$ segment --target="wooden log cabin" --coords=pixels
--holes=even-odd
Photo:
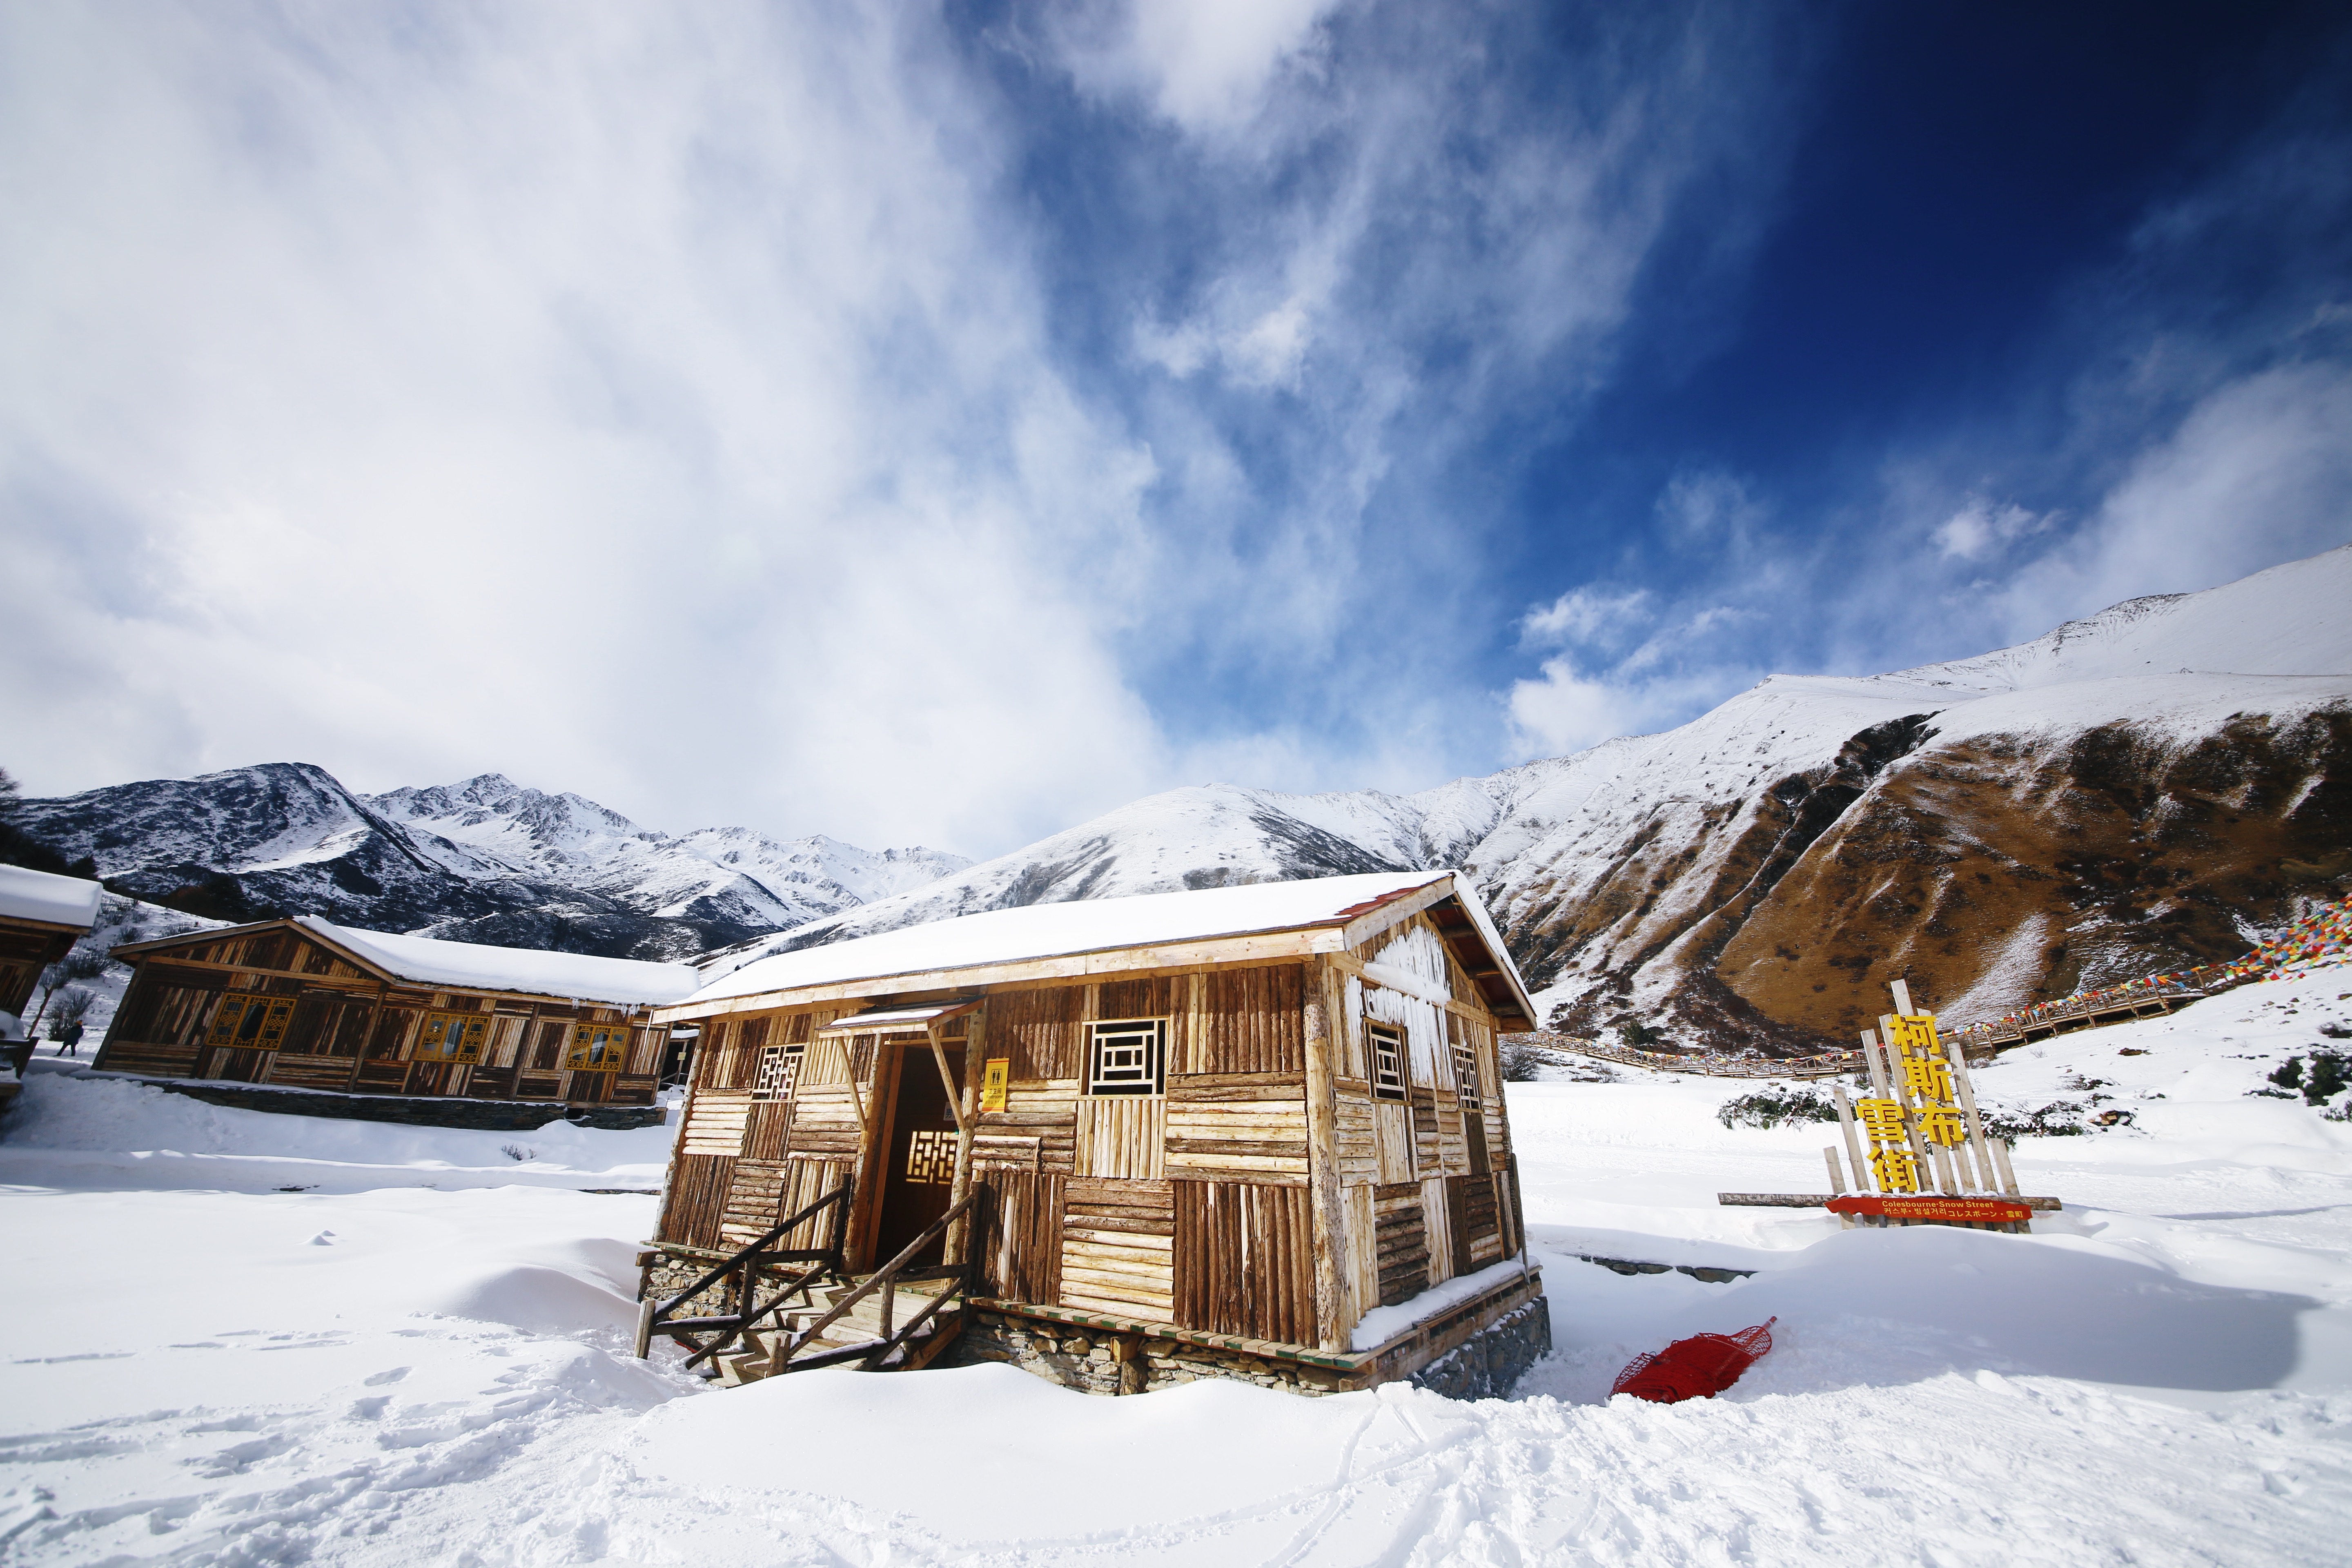
[[[667,1031],[655,1025],[649,1010],[688,994],[698,981],[693,966],[497,947],[344,928],[310,916],[181,934],[112,949],[134,972],[93,1068],[162,1080],[197,1079],[352,1095],[652,1107]]]
[[[90,931],[100,912],[101,889],[98,882],[12,865],[0,865],[0,1011],[21,1021],[30,1005],[43,969],[65,957],[76,941]]]
[[[1550,1343],[1539,1276],[1528,1263],[1496,1037],[1534,1026],[1533,1005],[1468,880],[1441,872],[1355,876],[1003,910],[759,959],[654,1016],[701,1026],[704,1039],[656,1237],[642,1258],[648,1313],[696,1310],[677,1294],[819,1197],[853,1184],[843,1236],[851,1276],[894,1256],[970,1192],[981,1201],[940,1239],[946,1260],[973,1270],[959,1340],[936,1364],[1006,1361],[1076,1388],[1126,1394],[1214,1374],[1315,1394],[1407,1378],[1457,1394],[1500,1393]],[[750,1297],[732,1277],[708,1287],[702,1310]],[[824,1246],[823,1218],[770,1246]]]

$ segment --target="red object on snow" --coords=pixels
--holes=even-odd
[[[1761,1324],[1727,1335],[1706,1333],[1675,1342],[1659,1352],[1642,1354],[1628,1365],[1612,1386],[1611,1394],[1626,1394],[1655,1403],[1674,1403],[1698,1396],[1710,1397],[1732,1386],[1753,1363],[1772,1349],[1770,1327],[1777,1316]]]

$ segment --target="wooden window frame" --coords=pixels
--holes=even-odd
[[[427,1010],[417,1026],[415,1043],[410,1054],[411,1060],[478,1065],[488,1041],[493,1014],[442,1008]],[[430,1043],[436,1023],[455,1026],[457,1048],[449,1048],[450,1032],[445,1027],[439,1046]]]
[[[297,999],[257,991],[232,991],[224,994],[207,1026],[205,1042],[207,1047],[247,1049],[278,1051],[291,1024]],[[258,1005],[263,1019],[250,1042],[242,1037],[242,1028],[250,1010]]]
[[[796,1088],[798,1076],[804,1064],[806,1045],[803,1041],[762,1047],[751,1096],[755,1100],[790,1100]]]
[[[1483,1110],[1485,1097],[1477,1051],[1468,1041],[1456,1041],[1452,1045],[1455,1072],[1455,1093],[1459,1107],[1465,1110]]]
[[[627,1024],[584,1022],[573,1024],[562,1065],[566,1070],[591,1072],[617,1072],[626,1065],[634,1046],[634,1029]],[[584,1037],[605,1036],[614,1054],[600,1059],[595,1040]]]
[[[1367,1019],[1365,1026],[1371,1097],[1377,1100],[1402,1103],[1409,1099],[1408,1038],[1402,1026]]]
[[[1125,1098],[1161,1096],[1165,1093],[1167,1047],[1170,1019],[1160,1017],[1089,1022],[1087,1026],[1085,1096],[1088,1098]],[[1144,1077],[1110,1076],[1103,1064],[1106,1041],[1142,1037],[1148,1042],[1140,1047],[1145,1056]],[[1118,1070],[1122,1074],[1136,1070],[1124,1065]]]

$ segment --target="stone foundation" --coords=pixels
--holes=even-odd
[[[469,1099],[462,1096],[415,1097],[345,1093],[270,1085],[243,1085],[214,1080],[183,1080],[94,1070],[89,1074],[134,1081],[215,1105],[275,1113],[483,1131],[530,1131],[560,1121],[599,1130],[629,1130],[663,1124],[667,1111],[663,1106],[571,1105],[561,1102]]]
[[[1505,1398],[1527,1370],[1552,1349],[1548,1302],[1539,1296],[1410,1376],[1412,1384],[1456,1399]]]
[[[1216,1350],[1177,1341],[1041,1321],[982,1310],[969,1314],[962,1337],[932,1364],[940,1367],[994,1363],[1013,1365],[1066,1388],[1103,1395],[1152,1392],[1205,1378],[1223,1378],[1312,1396],[1339,1392],[1346,1386],[1345,1374],[1335,1370],[1287,1363],[1276,1358]]]

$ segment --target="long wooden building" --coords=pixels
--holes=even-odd
[[[699,978],[693,966],[521,950],[344,928],[310,916],[182,934],[114,948],[135,970],[94,1067],[148,1078],[214,1080],[363,1095],[646,1106],[654,1102],[667,1031],[656,1025],[650,1009],[689,994]]]
[[[101,889],[98,882],[12,865],[0,865],[0,1012],[21,1019],[32,999],[43,969],[65,957],[75,942],[90,931],[100,911]]]
[[[848,1188],[840,1236],[851,1276],[898,1255],[971,1194],[983,1195],[933,1249],[973,1274],[950,1360],[1005,1360],[1076,1387],[1126,1393],[1217,1374],[1318,1393],[1411,1376],[1448,1393],[1495,1393],[1549,1344],[1539,1276],[1525,1259],[1520,1197],[1496,1052],[1498,1034],[1533,1026],[1533,1005],[1467,879],[1441,872],[1343,877],[1003,910],[759,959],[654,1016],[703,1030],[697,1071],[646,1268],[647,1321],[677,1310],[697,1281],[819,1198]],[[758,1280],[704,1283],[706,1303],[752,1300]],[[767,1246],[822,1246],[830,1214]],[[796,1369],[779,1349],[767,1370]]]

